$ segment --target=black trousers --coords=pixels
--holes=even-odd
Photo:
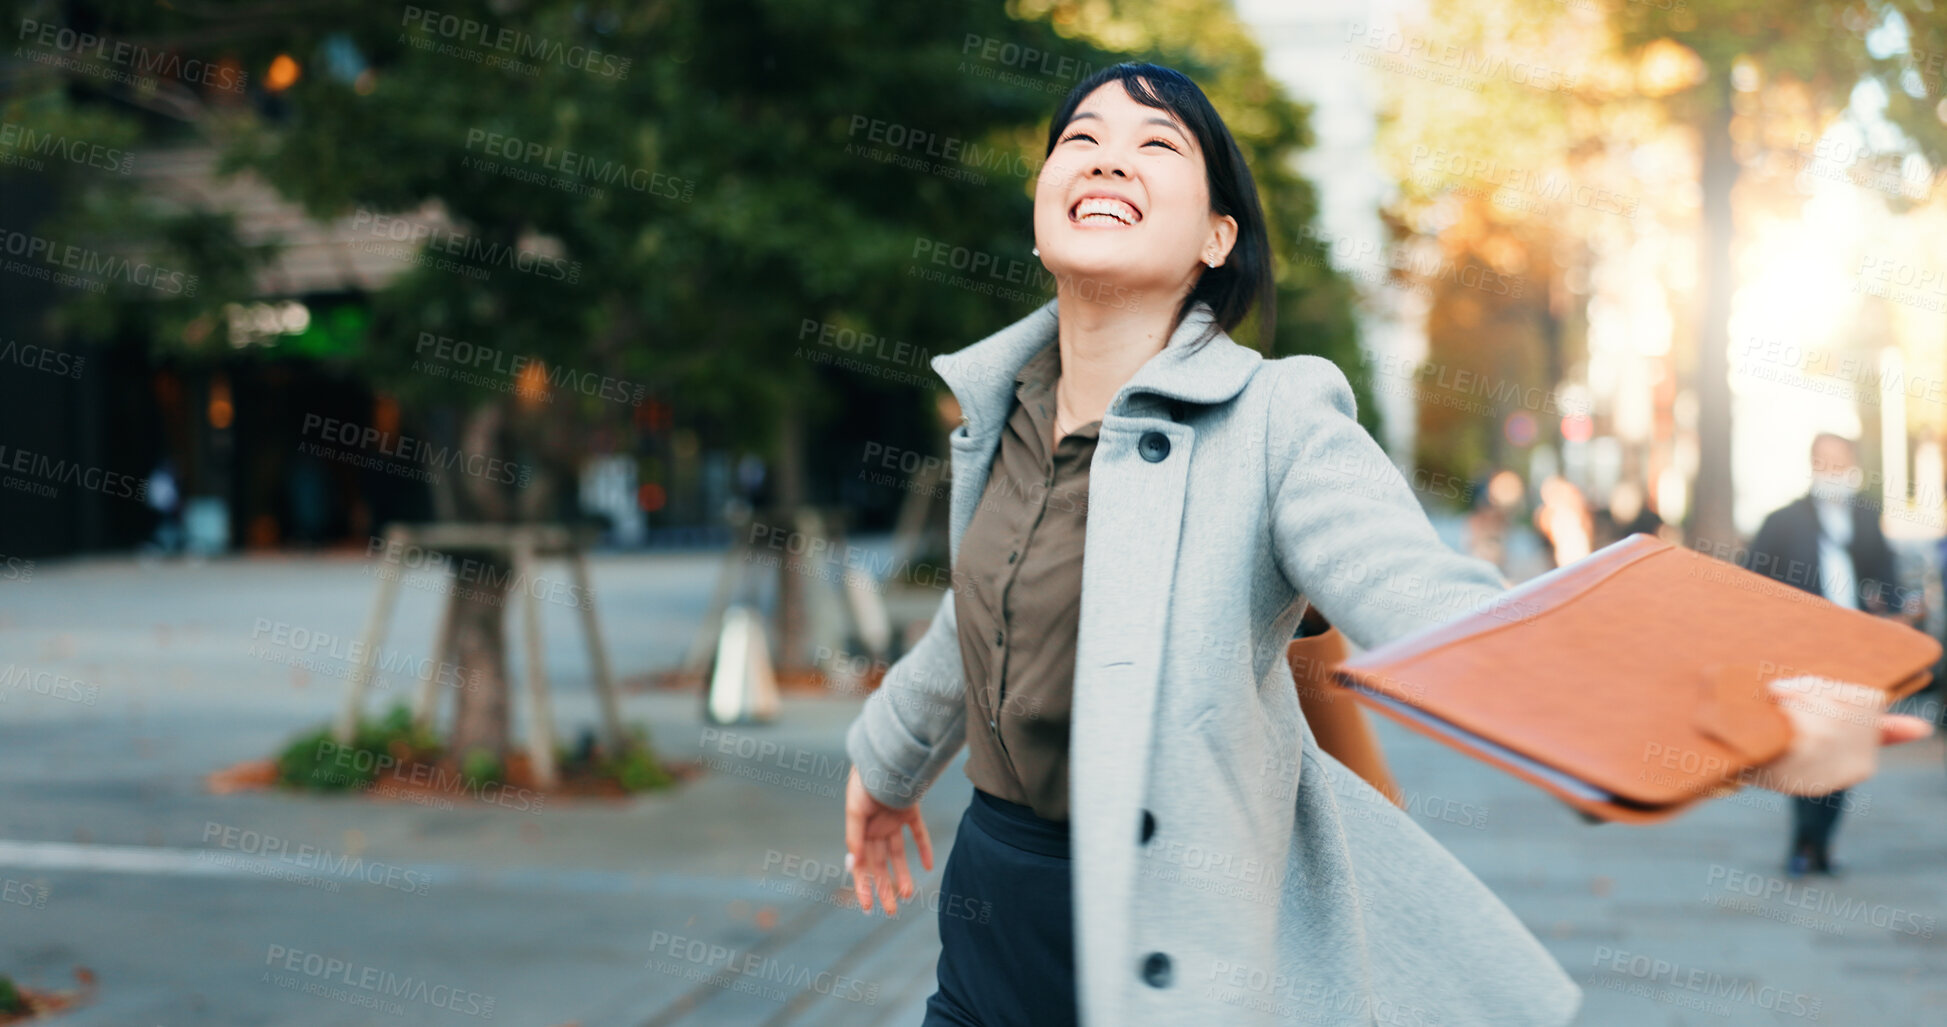
[[[1847,797],[1845,789],[1824,796],[1814,797],[1794,796],[1792,800],[1794,825],[1792,854],[1808,849],[1823,854],[1828,848]]]
[[[938,989],[928,1000],[923,1027],[1068,1027],[1079,1022],[1074,971],[1073,908],[1068,824],[1039,818],[1031,809],[977,790],[963,817],[942,875],[938,922],[942,948],[937,967]]]

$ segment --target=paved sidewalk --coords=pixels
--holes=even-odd
[[[841,884],[842,736],[857,700],[788,698],[778,724],[737,730],[708,728],[695,695],[628,695],[625,715],[649,723],[666,757],[710,759],[711,772],[675,792],[620,803],[572,804],[515,795],[445,809],[411,803],[255,794],[209,796],[200,781],[208,770],[264,754],[332,713],[344,683],[328,664],[297,672],[274,651],[278,625],[355,639],[376,583],[360,560],[235,560],[159,571],[121,560],[46,566],[0,589],[0,962],[24,983],[67,986],[73,967],[88,966],[101,982],[95,1002],[59,1023],[81,1025],[644,1024],[915,1025],[933,984],[937,915],[924,898],[891,920],[852,909]],[[1788,817],[1778,797],[1751,792],[1658,827],[1586,826],[1538,792],[1382,723],[1385,745],[1420,821],[1499,893],[1586,988],[1584,1024],[1947,1023],[1947,780],[1939,740],[1895,750],[1842,824],[1836,854],[1850,872],[1836,883],[1776,878]],[[679,660],[710,593],[715,556],[601,556],[593,569],[617,671],[637,674]],[[571,610],[544,610],[563,733],[594,719]],[[925,803],[941,864],[970,791],[957,761]],[[436,612],[431,592],[406,590],[394,641],[422,653]]]

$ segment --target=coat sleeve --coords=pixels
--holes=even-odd
[[[1798,580],[1791,580],[1787,573],[1787,518],[1781,509],[1767,516],[1749,547],[1740,555],[1744,558],[1736,561],[1743,568],[1801,588],[1807,587],[1802,575],[1797,575]]]
[[[846,733],[846,749],[868,792],[888,806],[903,808],[914,803],[963,746],[965,735],[965,680],[958,640],[953,590],[946,591],[928,627],[917,644],[892,664]]]
[[[1878,524],[1879,511],[1875,506],[1858,510],[1855,516],[1855,535],[1860,542],[1855,575],[1859,583],[1861,599],[1867,611],[1882,614],[1896,614],[1901,612],[1906,591],[1900,578],[1898,560]]]
[[[1296,355],[1276,361],[1266,432],[1270,517],[1276,561],[1286,580],[1350,639],[1366,649],[1475,611],[1494,609],[1509,584],[1492,563],[1454,551],[1441,541],[1413,492],[1385,452],[1357,422],[1354,397],[1344,373],[1328,359]]]

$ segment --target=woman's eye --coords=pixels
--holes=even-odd
[[[1085,133],[1078,132],[1069,135],[1060,141],[1064,143],[1075,140],[1086,140],[1090,142],[1097,142],[1093,137]]]
[[[1177,146],[1164,139],[1158,138],[1149,141],[1143,145],[1160,145],[1174,152],[1180,152]]]

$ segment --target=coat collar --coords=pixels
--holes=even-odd
[[[1236,396],[1264,358],[1255,350],[1239,345],[1215,325],[1209,304],[1199,302],[1184,316],[1164,348],[1145,362],[1114,396],[1104,416],[1128,415],[1131,397],[1144,393],[1194,404],[1219,404]],[[1050,300],[1036,311],[993,334],[958,351],[933,357],[929,365],[941,376],[958,401],[971,437],[998,430],[1009,412],[1017,373],[1033,356],[1057,337],[1057,300]],[[1198,348],[1190,345],[1207,330],[1215,331],[1215,336]]]

